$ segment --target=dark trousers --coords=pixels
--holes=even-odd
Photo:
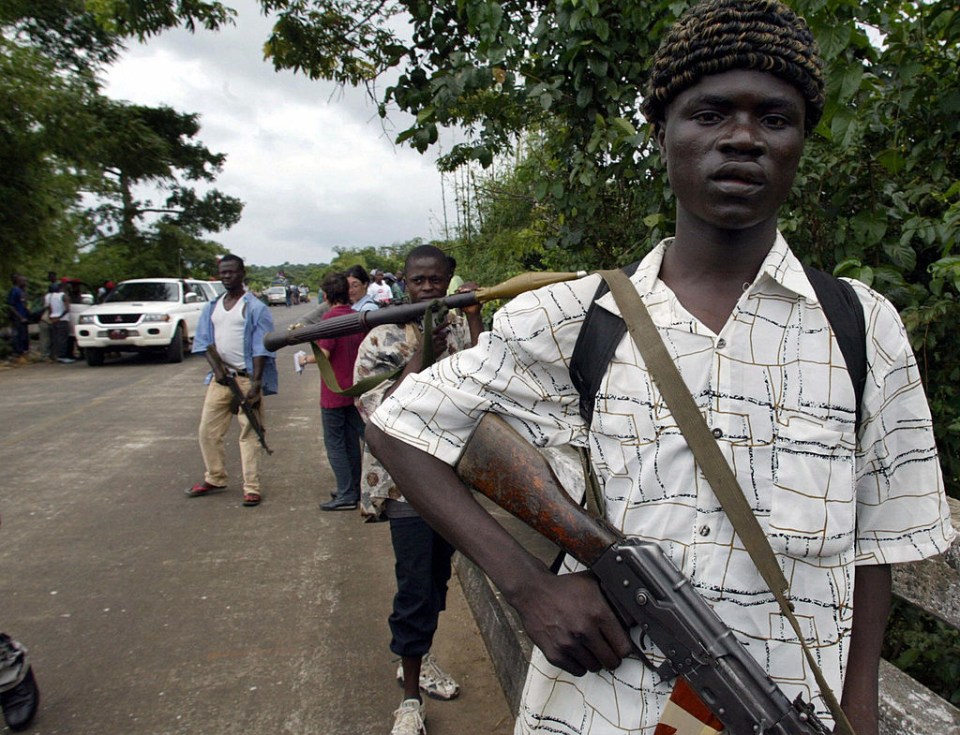
[[[69,351],[70,339],[70,323],[68,319],[64,318],[51,323],[51,356],[58,359],[70,357]]]
[[[455,549],[418,516],[390,519],[391,536],[395,555],[395,567],[397,590],[393,604],[393,610],[388,620],[392,635],[390,649],[396,656],[419,657],[429,652],[438,623],[440,612],[445,609],[447,585],[451,575],[451,558]]]
[[[16,320],[13,324],[13,339],[12,346],[14,354],[18,355],[27,353],[29,350],[29,329],[28,322]]]
[[[324,442],[329,463],[336,479],[336,501],[359,502],[361,477],[361,446],[364,430],[364,424],[355,406],[352,405],[340,408],[321,408]]]

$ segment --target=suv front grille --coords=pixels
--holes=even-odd
[[[124,324],[135,324],[141,319],[141,314],[137,313],[130,313],[126,314],[102,314],[97,316],[97,319],[100,324],[106,326],[112,326]]]

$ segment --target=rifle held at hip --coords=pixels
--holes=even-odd
[[[209,345],[206,349],[205,356],[213,372],[214,380],[220,384],[229,387],[234,397],[234,402],[239,410],[241,410],[256,434],[259,442],[269,455],[273,453],[265,441],[265,431],[260,422],[256,410],[249,402],[234,376],[228,373],[227,369],[214,345]]]

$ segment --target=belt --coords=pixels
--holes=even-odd
[[[233,376],[243,377],[245,378],[249,377],[249,373],[245,370],[232,370],[232,369],[228,372]]]

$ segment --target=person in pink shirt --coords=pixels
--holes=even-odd
[[[341,395],[321,381],[321,397],[320,401],[323,429],[323,437],[328,459],[336,480],[336,488],[331,493],[331,499],[320,504],[322,511],[357,510],[360,497],[361,463],[361,446],[364,430],[364,424],[352,398]],[[361,332],[334,338],[320,339],[315,343],[330,362],[340,388],[344,390],[352,386],[355,360],[365,333]],[[328,275],[322,285],[324,297],[332,307],[322,316],[324,320],[354,313],[350,304],[348,281],[344,273]],[[302,357],[302,363],[316,363],[314,356]]]

